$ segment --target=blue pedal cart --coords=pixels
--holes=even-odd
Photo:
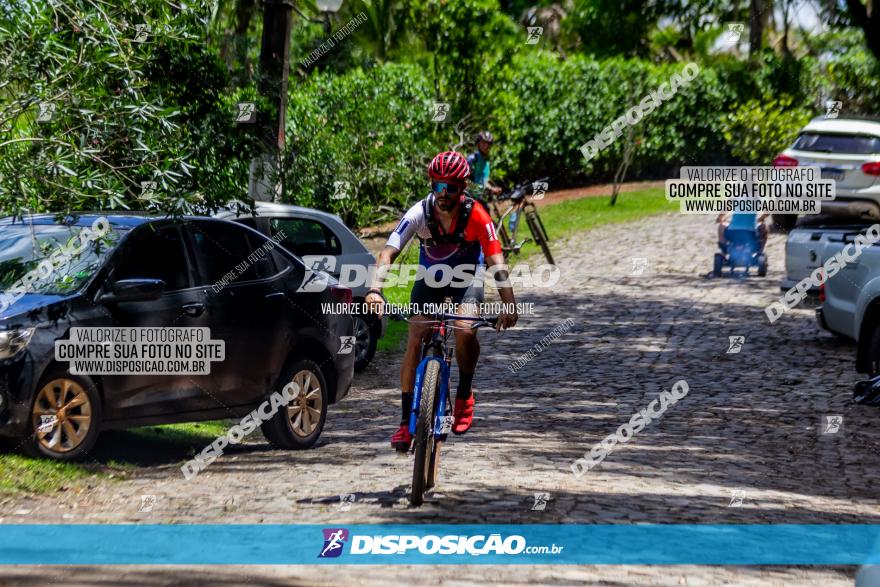
[[[739,268],[743,269],[746,276],[750,267],[756,267],[758,276],[766,276],[767,270],[767,255],[761,251],[760,238],[756,227],[752,228],[733,226],[733,221],[730,226],[726,229],[724,234],[727,242],[723,244],[719,243],[720,252],[715,252],[713,275],[719,278],[722,274],[724,267],[730,267],[732,275]]]

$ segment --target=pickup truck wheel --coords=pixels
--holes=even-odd
[[[868,373],[870,379],[880,374],[880,324],[875,325],[868,344]]]

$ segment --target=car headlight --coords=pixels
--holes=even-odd
[[[0,331],[0,359],[6,359],[14,356],[27,347],[35,331],[35,327],[19,329]]]

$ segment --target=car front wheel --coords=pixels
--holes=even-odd
[[[377,329],[373,327],[369,318],[357,314],[354,318],[355,350],[355,372],[361,372],[369,365],[376,352],[378,340],[378,334]]]
[[[282,380],[282,387],[293,383],[293,398],[286,407],[282,406],[271,419],[261,425],[264,435],[271,444],[278,448],[297,450],[311,448],[317,441],[324,427],[328,406],[328,394],[326,381],[319,367],[313,360],[302,359],[295,362]]]
[[[75,460],[83,457],[92,449],[98,437],[101,418],[101,404],[100,397],[93,383],[88,379],[79,376],[67,374],[58,374],[44,379],[38,389],[31,406],[29,422],[30,436],[23,445],[24,452],[34,457],[46,457],[57,460]]]

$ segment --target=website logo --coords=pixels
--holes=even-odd
[[[301,283],[296,292],[319,292],[327,290],[329,286],[329,274],[335,270],[336,264],[336,257],[325,255],[306,255],[302,257],[303,262],[306,266],[302,283]]]
[[[833,415],[835,416],[825,416],[825,426],[823,430],[823,434],[835,434],[840,431],[840,429],[843,423],[843,416]]]
[[[318,558],[335,558],[341,556],[345,542],[349,539],[349,532],[347,529],[333,528],[328,529],[323,529],[324,539],[323,548]]]
[[[543,27],[527,27],[528,32],[528,36],[526,44],[534,44],[538,43],[543,33]]]
[[[434,109],[432,117],[432,122],[441,122],[445,121],[449,112],[450,107],[450,103],[434,102]]]
[[[341,355],[351,354],[355,350],[355,346],[356,336],[340,336],[340,348],[337,353]]]

